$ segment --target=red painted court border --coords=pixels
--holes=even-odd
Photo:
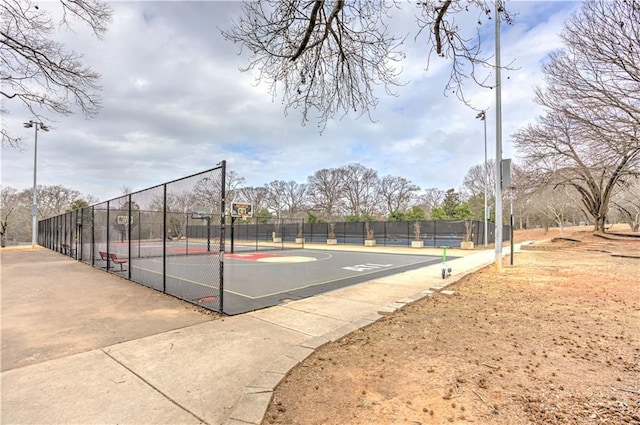
[[[197,254],[209,253],[213,254],[217,254],[219,250],[215,249],[216,250],[212,249],[208,250],[205,248],[167,248],[167,252],[175,253],[190,254],[190,253]]]
[[[242,254],[226,254],[225,257],[227,258],[240,260],[251,261],[259,261],[260,259],[267,258],[282,257],[282,255],[269,253],[246,253]]]
[[[197,299],[196,301],[200,303],[211,302],[215,301],[219,298],[216,296],[207,296]]]

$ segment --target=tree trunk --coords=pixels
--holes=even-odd
[[[605,230],[605,216],[599,216],[595,217],[595,222],[594,231],[599,232],[604,232]]]
[[[0,226],[1,227],[0,238],[0,246],[2,247],[6,247],[6,234],[7,222],[3,222]]]

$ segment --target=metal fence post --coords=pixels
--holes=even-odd
[[[221,188],[220,197],[221,201],[220,222],[220,243],[219,258],[220,264],[219,271],[219,302],[220,314],[224,314],[224,257],[225,241],[226,199],[226,159],[221,162]]]
[[[106,213],[106,248],[107,256],[106,263],[107,271],[109,271],[110,265],[110,258],[109,254],[110,248],[110,201],[107,201],[106,206],[107,206]]]
[[[91,206],[91,242],[90,246],[91,248],[91,252],[90,257],[92,266],[96,267],[95,266],[95,210],[94,212],[95,206]]]
[[[166,182],[163,186],[163,213],[162,238],[163,239],[162,246],[163,250],[162,257],[162,277],[163,293],[166,293],[166,259],[167,227],[167,186]]]
[[[128,249],[128,253],[129,265],[127,273],[127,278],[131,281],[131,274],[132,266],[131,262],[132,252],[131,242],[132,230],[132,195],[128,193],[128,208],[127,225],[128,223],[127,229]]]

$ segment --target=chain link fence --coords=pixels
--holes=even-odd
[[[224,225],[224,194],[226,165],[224,161],[213,169],[94,205],[40,221],[38,225],[38,241],[40,245],[72,257],[85,263],[208,309],[223,313],[224,259],[225,230]],[[201,228],[204,222],[205,234],[193,235],[188,229],[196,222]]]
[[[236,219],[228,218],[226,240],[227,246],[225,251],[229,253],[240,252],[249,252],[298,249],[304,248],[304,220],[272,219],[265,223],[256,218],[246,219]],[[207,237],[209,230],[205,223],[192,223],[187,228],[187,232],[190,238],[197,238],[202,239]]]
[[[229,226],[231,235],[227,235],[228,239],[233,238],[237,250],[254,251],[301,248],[307,243],[362,245],[368,240],[374,240],[376,245],[389,246],[411,246],[413,242],[421,242],[423,247],[438,247],[442,246],[459,247],[462,241],[471,241],[477,246],[484,245],[484,223],[476,220],[439,220],[348,222],[320,223],[306,223],[302,220],[273,220],[267,223],[262,223],[256,218],[248,220],[238,221]],[[197,222],[187,229],[191,237],[203,237],[208,229]],[[488,227],[487,244],[493,244],[495,239],[495,226],[491,222]],[[510,227],[505,225],[503,232],[503,239],[508,241]]]

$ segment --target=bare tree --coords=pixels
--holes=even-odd
[[[563,36],[567,48],[552,54],[550,60],[543,68],[547,83],[545,88],[537,88],[535,100],[546,108],[546,115],[535,124],[518,131],[514,137],[515,145],[524,155],[528,171],[542,184],[573,187],[580,194],[584,212],[593,217],[596,230],[603,232],[611,198],[618,186],[640,172],[640,37],[640,8],[636,2],[623,0],[609,1],[600,0],[583,3],[582,9],[567,23]]]
[[[378,195],[377,191],[379,183],[379,179],[377,173],[374,169],[368,168],[360,164],[354,163],[342,167],[344,178],[343,196],[341,201],[346,215],[357,216],[372,216],[376,214],[378,210]]]
[[[387,22],[393,9],[399,8],[400,2],[382,2],[366,0],[343,1],[266,0],[245,2],[239,17],[233,21],[230,29],[222,31],[223,37],[249,50],[251,54],[250,62],[242,71],[258,69],[258,82],[265,81],[273,98],[282,96],[285,112],[290,108],[302,110],[302,123],[308,122],[310,113],[317,113],[320,128],[324,129],[328,120],[339,113],[346,114],[351,111],[369,115],[378,102],[375,92],[376,87],[381,86],[391,95],[400,83],[398,62],[405,58],[401,49],[405,37],[390,34]],[[481,0],[427,0],[417,4],[422,14],[417,18],[418,32],[429,31],[427,42],[431,47],[429,58],[434,54],[452,62],[451,78],[444,91],[452,90],[462,100],[462,82],[470,78],[484,85],[484,78],[477,75],[476,67],[491,66],[480,48],[479,36],[469,39],[455,21],[455,16],[473,7],[479,8],[478,27],[485,19],[491,19],[492,2]],[[510,22],[511,18],[503,6],[503,0],[496,1],[501,18]],[[464,68],[469,63],[472,70]]]
[[[268,209],[275,214],[276,219],[281,219],[286,210],[285,203],[282,194],[284,190],[285,181],[273,181],[265,185],[266,195],[266,204]]]
[[[378,192],[383,209],[382,213],[389,215],[396,215],[400,212],[407,211],[415,199],[416,195],[420,188],[404,177],[392,176],[389,175],[382,178],[379,183]]]
[[[495,186],[496,172],[495,161],[492,157],[487,160],[487,172],[485,178],[485,173],[484,164],[478,164],[471,167],[468,171],[463,180],[461,190],[463,198],[469,202],[469,206],[475,217],[484,219],[484,198],[486,189],[487,203],[487,207],[491,212],[491,208],[495,203]],[[535,181],[532,183],[528,181],[526,171],[522,169],[519,164],[513,162],[511,172],[512,185],[507,194],[510,199],[510,203],[503,203],[503,216],[508,215],[512,203],[513,205],[514,215],[521,220],[526,220],[527,212],[527,201],[537,185]],[[488,218],[492,215],[488,213]]]
[[[82,64],[80,54],[68,51],[51,37],[56,27],[48,13],[38,7],[37,2],[29,0],[4,0],[0,5],[0,50],[2,57],[2,65],[0,69],[2,84],[0,91],[4,99],[11,99],[21,103],[39,120],[44,120],[38,111],[42,109],[64,115],[72,113],[73,104],[89,117],[95,115],[100,107],[100,101],[97,95],[99,74]],[[60,0],[63,16],[60,25],[68,26],[68,20],[73,17],[82,21],[88,25],[97,37],[102,37],[111,18],[111,11],[107,4],[99,0]],[[21,140],[10,135],[5,128],[1,128],[2,146],[19,146]],[[8,111],[2,109],[3,115]]]
[[[580,194],[585,213],[592,217],[595,223],[595,230],[603,231],[611,197],[620,183],[630,176],[638,173],[640,149],[633,149],[620,156],[612,154],[611,150],[617,149],[617,140],[602,139],[588,127],[564,117],[547,115],[538,120],[537,124],[528,126],[514,134],[514,144],[524,155],[531,178],[539,186],[547,185],[552,187],[571,186]]]
[[[308,188],[307,195],[312,209],[318,211],[331,221],[339,213],[340,201],[344,187],[344,173],[342,168],[332,168],[330,169],[323,169],[316,172],[308,178]]]
[[[211,205],[208,199],[219,199],[219,185],[217,186],[217,198],[215,188],[211,189],[205,180],[200,180],[193,191],[178,187],[172,187],[167,191],[166,195],[157,195],[152,198],[149,206],[150,210],[159,213],[165,213],[167,228],[163,229],[164,237],[179,240],[186,235],[186,229],[189,218],[195,206],[199,207]],[[214,214],[216,213],[215,208],[212,208]]]
[[[597,0],[583,3],[581,10],[568,21],[561,35],[566,47],[551,54],[550,61],[543,67],[548,87],[536,89],[536,100],[545,107],[560,112],[570,118],[587,125],[602,138],[616,137],[623,150],[628,149],[627,144],[638,146],[640,127],[640,7],[637,0]]]
[[[328,119],[340,111],[356,111],[361,114],[366,113],[378,103],[373,91],[380,83],[388,91],[399,84],[397,78],[398,68],[392,64],[403,57],[399,51],[401,39],[388,35],[383,18],[391,6],[384,2],[373,2],[366,0],[325,2],[297,0],[277,1],[244,2],[241,17],[234,21],[230,30],[222,32],[226,39],[241,44],[252,52],[252,57],[249,64],[244,70],[257,68],[259,72],[258,81],[266,80],[271,94],[275,98],[281,89],[286,113],[288,108],[301,109],[303,125],[309,120],[309,113],[316,112],[323,129]]]
[[[546,186],[541,188],[530,196],[531,206],[536,212],[545,217],[553,223],[560,229],[560,235],[562,235],[566,223],[570,221],[571,212],[576,207],[575,199],[580,197],[573,187],[567,186],[556,188],[550,186]]]
[[[640,179],[633,179],[635,180],[624,185],[620,189],[613,197],[612,202],[614,206],[621,216],[623,221],[629,225],[632,232],[638,232],[640,229]]]
[[[535,180],[535,174],[531,176],[524,167],[517,163],[512,163],[512,186],[508,191],[508,195],[513,206],[514,222],[515,227],[522,229],[530,227],[534,223],[542,225],[539,219],[540,215],[535,208],[534,195],[539,185]],[[572,210],[572,214],[575,215],[575,210]],[[574,217],[571,221],[575,221]],[[503,207],[506,207],[503,202]]]
[[[235,199],[244,202],[250,203],[253,207],[254,216],[261,210],[266,207],[266,200],[268,193],[267,189],[264,187],[241,187],[237,189]]]
[[[470,79],[477,84],[484,87],[492,87],[487,81],[490,74],[480,70],[493,69],[495,65],[490,60],[493,55],[483,52],[479,28],[486,22],[492,20],[492,14],[494,7],[498,8],[500,19],[511,25],[515,17],[505,9],[505,1],[501,0],[492,1],[478,0],[461,1],[457,0],[431,0],[418,2],[421,7],[421,14],[417,20],[420,32],[428,32],[429,60],[434,56],[447,59],[452,64],[449,79],[444,89],[445,96],[448,92],[454,93],[460,100],[468,103],[464,95],[463,86],[465,81]],[[456,23],[455,16],[468,11],[475,6],[479,11],[475,37],[470,37],[464,33],[469,28],[464,28]],[[507,65],[504,69],[511,69]]]
[[[300,184],[293,181],[283,181],[280,180],[269,183],[266,187],[268,191],[267,200],[267,204],[270,209],[276,213],[277,218],[285,218],[292,219],[304,211],[306,196],[306,184]]]
[[[12,214],[13,216],[17,207],[18,207],[17,190],[11,187],[3,187],[1,191],[0,202],[0,246],[5,248],[6,244],[7,232]]]
[[[58,215],[64,213],[73,202],[81,196],[79,191],[67,188],[61,185],[44,186],[38,185],[37,192],[38,209],[40,218],[46,218]],[[31,194],[33,190],[29,189],[28,192]]]
[[[60,185],[38,185],[37,189],[38,193],[37,201],[39,218],[44,219],[62,214],[70,210],[75,205],[94,198],[82,196],[80,192]],[[10,203],[6,203],[6,208],[12,208],[11,219],[8,223],[6,231],[12,235],[17,241],[31,241],[31,212],[33,196],[33,192],[31,188],[16,193],[10,197]],[[2,207],[4,215],[5,209],[4,198]],[[5,194],[3,187],[3,197]]]
[[[495,197],[495,160],[491,158],[487,160],[487,172],[485,178],[485,168],[484,164],[475,165],[470,168],[463,179],[462,188],[462,193],[465,198],[470,198],[476,196],[483,196],[486,189],[487,197],[490,203]]]
[[[230,207],[230,203],[235,201],[237,197],[237,193],[239,189],[245,182],[245,178],[241,176],[235,171],[228,171],[225,178],[225,182],[226,202],[228,203],[228,207]]]
[[[429,216],[430,218],[432,209],[439,206],[442,202],[445,195],[445,191],[441,189],[435,188],[429,188],[424,190],[424,193],[419,196],[418,202],[424,211],[428,218]]]

